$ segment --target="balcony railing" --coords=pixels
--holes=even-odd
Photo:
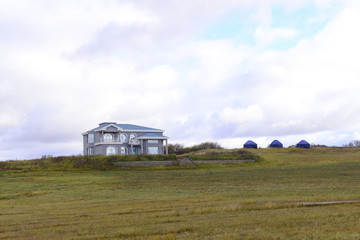
[[[135,140],[133,139],[129,141],[129,144],[132,145],[140,145],[140,140]]]
[[[140,140],[135,140],[131,139],[129,142],[125,141],[124,143],[124,141],[120,141],[120,139],[119,138],[111,139],[105,139],[101,138],[98,142],[95,142],[95,145],[102,144],[122,144],[127,143],[131,145],[140,145]]]

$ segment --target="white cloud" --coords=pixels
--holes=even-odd
[[[359,129],[360,106],[356,98],[360,89],[358,63],[360,36],[356,30],[359,19],[359,9],[354,2],[336,15],[313,39],[301,39],[298,45],[286,51],[277,51],[267,47],[274,43],[301,37],[301,33],[294,27],[275,26],[271,18],[272,6],[280,6],[289,11],[306,6],[308,1],[242,1],[228,0],[221,3],[217,1],[185,1],[180,4],[160,1],[121,1],[109,0],[105,2],[91,1],[63,1],[59,3],[32,1],[0,1],[0,49],[2,56],[0,63],[0,159],[35,157],[44,154],[76,154],[81,152],[81,133],[96,126],[98,122],[109,120],[143,125],[165,129],[165,134],[175,141],[190,143],[212,140],[218,140],[229,146],[237,146],[238,141],[253,138],[264,147],[269,139],[283,137],[286,145],[309,136],[310,141],[328,141],[335,144],[337,134],[342,142],[357,136],[350,133]],[[260,13],[267,12],[263,19],[253,16],[254,31],[257,42],[256,46],[239,45],[237,39],[207,40],[200,39],[201,32],[229,12],[239,11],[239,15],[249,10]],[[319,7],[326,7],[329,1],[317,2]]]
[[[281,40],[293,38],[297,36],[298,32],[296,29],[288,28],[280,28],[282,27],[273,28],[266,26],[260,26],[260,27],[256,29],[254,36],[259,45],[265,45],[273,43],[276,41]]]
[[[11,126],[15,126],[21,123],[22,119],[24,116],[24,115],[21,111],[8,106],[6,106],[0,105],[0,128],[10,127]]]
[[[246,122],[259,122],[263,120],[264,116],[261,109],[259,105],[251,105],[245,108],[235,108],[226,107],[219,115],[219,120],[220,120],[225,123],[231,123],[242,124]]]

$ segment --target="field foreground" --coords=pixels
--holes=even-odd
[[[253,150],[253,153],[260,155],[263,161],[257,163],[232,166],[211,166],[195,168],[146,169],[85,170],[20,170],[0,171],[0,239],[360,239],[360,203],[305,207],[300,203],[324,201],[360,200],[360,151],[356,149],[341,149],[329,148],[308,150],[286,149],[273,150],[269,149]]]

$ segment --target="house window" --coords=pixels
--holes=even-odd
[[[159,147],[148,147],[148,154],[158,154],[159,153],[158,148]]]
[[[135,141],[136,135],[135,133],[131,133],[129,136],[129,142],[131,142]]]
[[[124,142],[122,143],[126,142],[127,138],[126,140],[127,137],[126,134],[120,133],[120,142]]]
[[[122,155],[126,155],[126,148],[125,147],[121,147],[120,150],[120,154]]]
[[[131,154],[136,155],[136,148],[133,147],[131,150]]]
[[[105,133],[107,134],[104,134],[104,142],[112,142],[113,140],[113,135],[109,133]]]
[[[114,146],[110,146],[106,148],[106,155],[116,155],[116,148]]]
[[[92,133],[90,134],[88,134],[88,143],[94,143],[94,134]]]
[[[158,142],[158,140],[148,140],[148,143],[152,143],[155,144],[153,143],[157,144]]]
[[[88,150],[88,155],[94,155],[94,147],[89,147]]]

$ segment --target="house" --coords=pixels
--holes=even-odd
[[[283,144],[279,141],[278,140],[274,140],[270,145],[269,147],[272,148],[283,148]]]
[[[250,140],[249,140],[244,144],[244,148],[252,148],[257,149],[257,144],[254,142]]]
[[[168,154],[168,137],[163,135],[164,130],[129,124],[119,124],[115,122],[104,122],[99,124],[99,126],[93,129],[83,133],[83,151],[84,155],[113,155],[144,154]]]
[[[302,140],[298,143],[297,143],[296,147],[299,148],[310,148],[310,144],[306,141],[304,140]]]

